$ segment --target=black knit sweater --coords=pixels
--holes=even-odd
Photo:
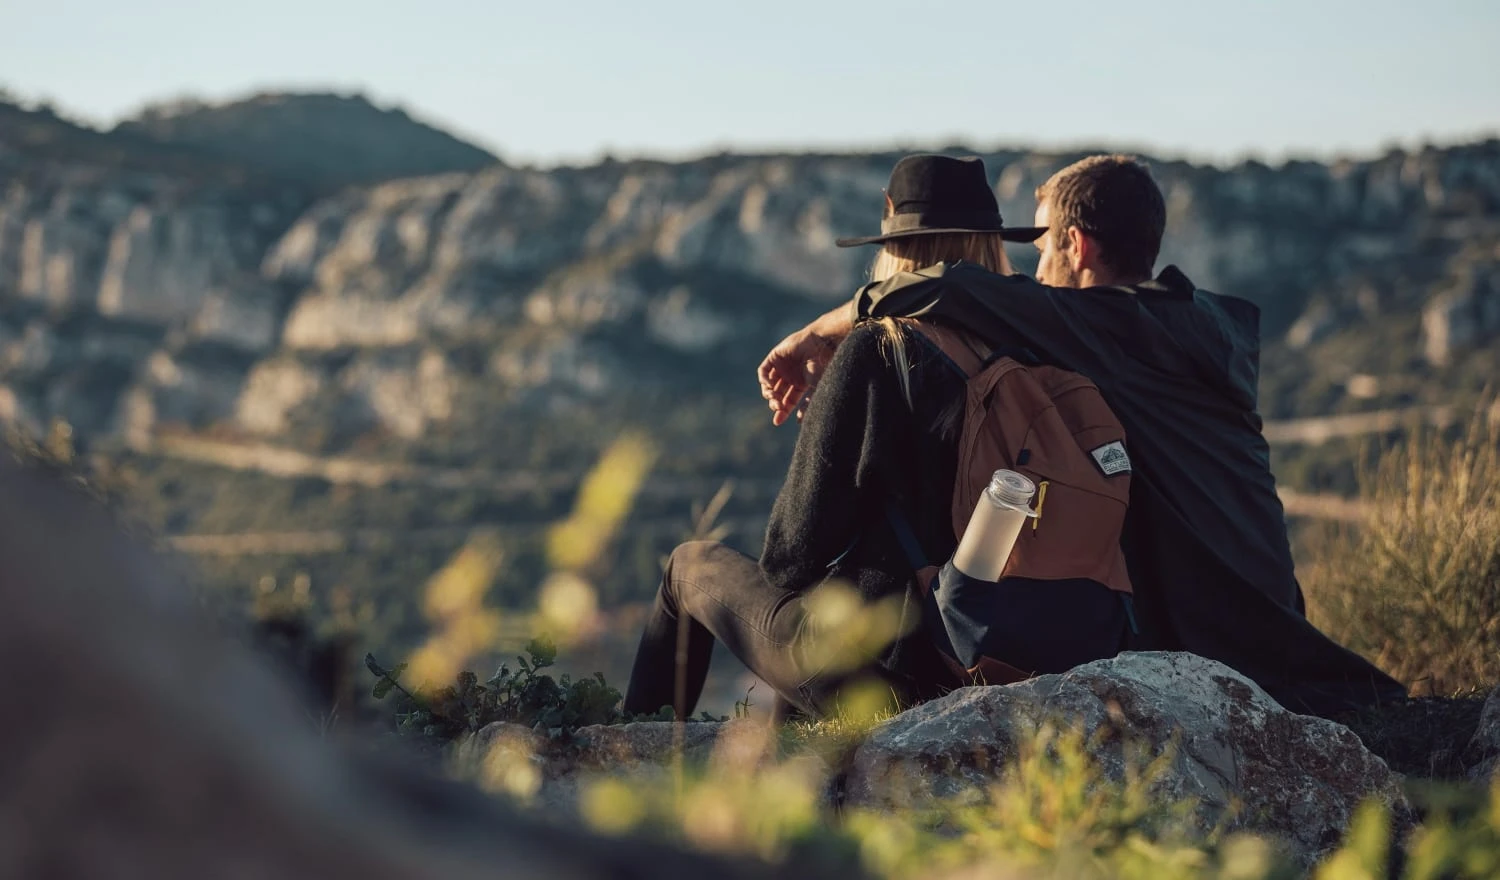
[[[922,629],[914,571],[887,518],[886,506],[893,503],[913,529],[928,561],[941,566],[957,546],[951,525],[951,500],[957,462],[957,428],[950,428],[952,407],[961,404],[965,381],[950,362],[924,337],[901,331],[910,364],[910,386],[915,412],[905,402],[885,328],[873,322],[858,326],[839,347],[808,405],[787,477],[774,505],[759,566],[774,587],[804,592],[833,576],[852,584],[867,602],[898,595],[905,598],[904,618],[913,632],[884,655],[881,664],[911,698],[930,696],[947,671]]]

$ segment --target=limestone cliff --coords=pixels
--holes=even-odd
[[[9,304],[0,323],[0,375],[9,417],[35,427],[62,416],[92,436],[150,433],[163,423],[192,430],[224,425],[254,435],[280,437],[293,416],[304,424],[365,419],[361,428],[415,441],[427,425],[449,419],[457,399],[494,407],[537,389],[587,400],[652,377],[663,365],[694,361],[695,373],[746,385],[753,356],[789,326],[857,286],[869,252],[837,250],[834,237],[870,227],[891,155],[722,156],[686,163],[632,162],[545,171],[504,167],[380,183],[306,202],[303,189],[217,184],[167,170],[147,174],[84,161],[48,165],[0,140],[0,297]],[[1260,302],[1271,353],[1296,362],[1326,339],[1362,324],[1410,316],[1404,367],[1448,366],[1498,332],[1491,302],[1500,226],[1500,143],[1490,142],[1357,161],[1215,168],[1168,161],[1153,162],[1170,205],[1165,261],[1176,262],[1202,285]],[[1072,156],[1007,152],[987,155],[1005,213],[1015,222],[1029,216],[1033,188]],[[1299,409],[1271,395],[1268,413]]]

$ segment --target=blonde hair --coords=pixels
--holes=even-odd
[[[963,261],[972,262],[998,274],[1010,275],[1013,271],[1004,249],[1003,241],[998,233],[962,232],[958,233],[931,233],[886,241],[870,268],[870,280],[876,282],[885,281],[901,273],[912,272],[937,264]],[[898,381],[909,408],[913,405],[910,384],[910,360],[901,331],[894,318],[881,318],[880,322],[885,331],[888,354],[897,370]]]
[[[1013,274],[1000,234],[977,232],[933,233],[895,239],[886,242],[873,261],[870,271],[870,281],[884,281],[904,272],[913,272],[939,263],[965,261],[974,263],[999,274]]]

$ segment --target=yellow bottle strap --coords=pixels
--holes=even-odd
[[[1043,512],[1043,507],[1049,485],[1049,481],[1042,481],[1038,486],[1035,514],[1031,522],[1031,527],[1034,532],[1037,529]]]

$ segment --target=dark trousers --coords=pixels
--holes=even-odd
[[[766,582],[756,560],[717,542],[694,542],[680,545],[671,556],[638,649],[624,703],[626,713],[647,714],[671,705],[680,719],[691,714],[701,696],[716,638],[777,693],[778,702],[813,717],[824,717],[836,708],[839,690],[852,681],[879,677],[889,688],[894,704],[909,704],[965,682],[938,662],[919,693],[899,685],[875,662],[854,670],[821,666],[807,619],[805,593],[780,590]],[[999,585],[985,584],[979,616],[987,623],[984,652],[1034,674],[1056,673],[1093,660],[1112,657],[1125,647],[1129,627],[1126,608],[1119,595],[1094,582],[1025,582],[1013,578]],[[927,625],[944,628],[934,606]],[[947,637],[934,639],[941,646]]]
[[[804,593],[780,590],[765,581],[757,561],[718,542],[689,542],[678,547],[670,558],[635,659],[624,704],[626,713],[652,713],[671,705],[680,719],[691,715],[702,693],[715,640],[720,642],[789,705],[809,715],[820,718],[832,709],[839,687],[854,676],[846,669],[835,674],[810,659]]]

